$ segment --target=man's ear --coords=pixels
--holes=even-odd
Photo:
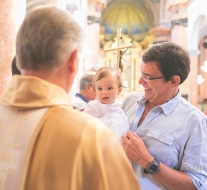
[[[118,91],[118,94],[119,96],[122,91],[122,87],[120,87]]]
[[[76,73],[78,69],[78,49],[75,49],[72,53],[68,61],[68,66],[71,72],[72,73]]]
[[[91,86],[90,84],[86,84],[85,86],[85,90],[90,90]]]
[[[180,82],[180,77],[177,75],[176,75],[172,77],[170,81],[170,83],[174,86],[179,86]]]

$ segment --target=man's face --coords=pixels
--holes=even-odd
[[[155,105],[159,105],[164,103],[168,101],[172,92],[172,90],[170,84],[171,81],[166,82],[164,79],[165,78],[157,78],[159,79],[145,81],[143,77],[141,76],[138,83],[144,87],[145,97],[149,102]],[[141,72],[142,74],[151,78],[163,77],[163,75],[158,68],[156,64],[156,62],[149,62],[147,63],[142,63],[141,68]]]
[[[94,100],[96,97],[96,93],[94,89],[93,90],[93,86],[90,86],[89,89],[89,101],[92,100]]]

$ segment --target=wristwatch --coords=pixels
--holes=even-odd
[[[151,174],[156,174],[160,169],[160,162],[154,159],[152,162],[149,162],[146,169],[144,169],[144,173],[146,174],[150,173]]]

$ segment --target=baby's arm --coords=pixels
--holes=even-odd
[[[93,101],[90,101],[86,106],[85,110],[83,112],[87,113],[92,116],[94,117],[98,117],[98,115],[95,105]]]

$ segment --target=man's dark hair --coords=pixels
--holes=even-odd
[[[171,42],[162,42],[164,43],[159,43],[155,45],[154,45],[143,53],[142,57],[142,61],[146,64],[149,62],[156,62],[159,70],[160,70],[163,75],[165,80],[168,81],[174,76],[177,75],[180,77],[180,84],[184,82],[188,76],[188,75],[190,71],[190,60],[188,52],[183,49],[183,48],[176,44]]]

